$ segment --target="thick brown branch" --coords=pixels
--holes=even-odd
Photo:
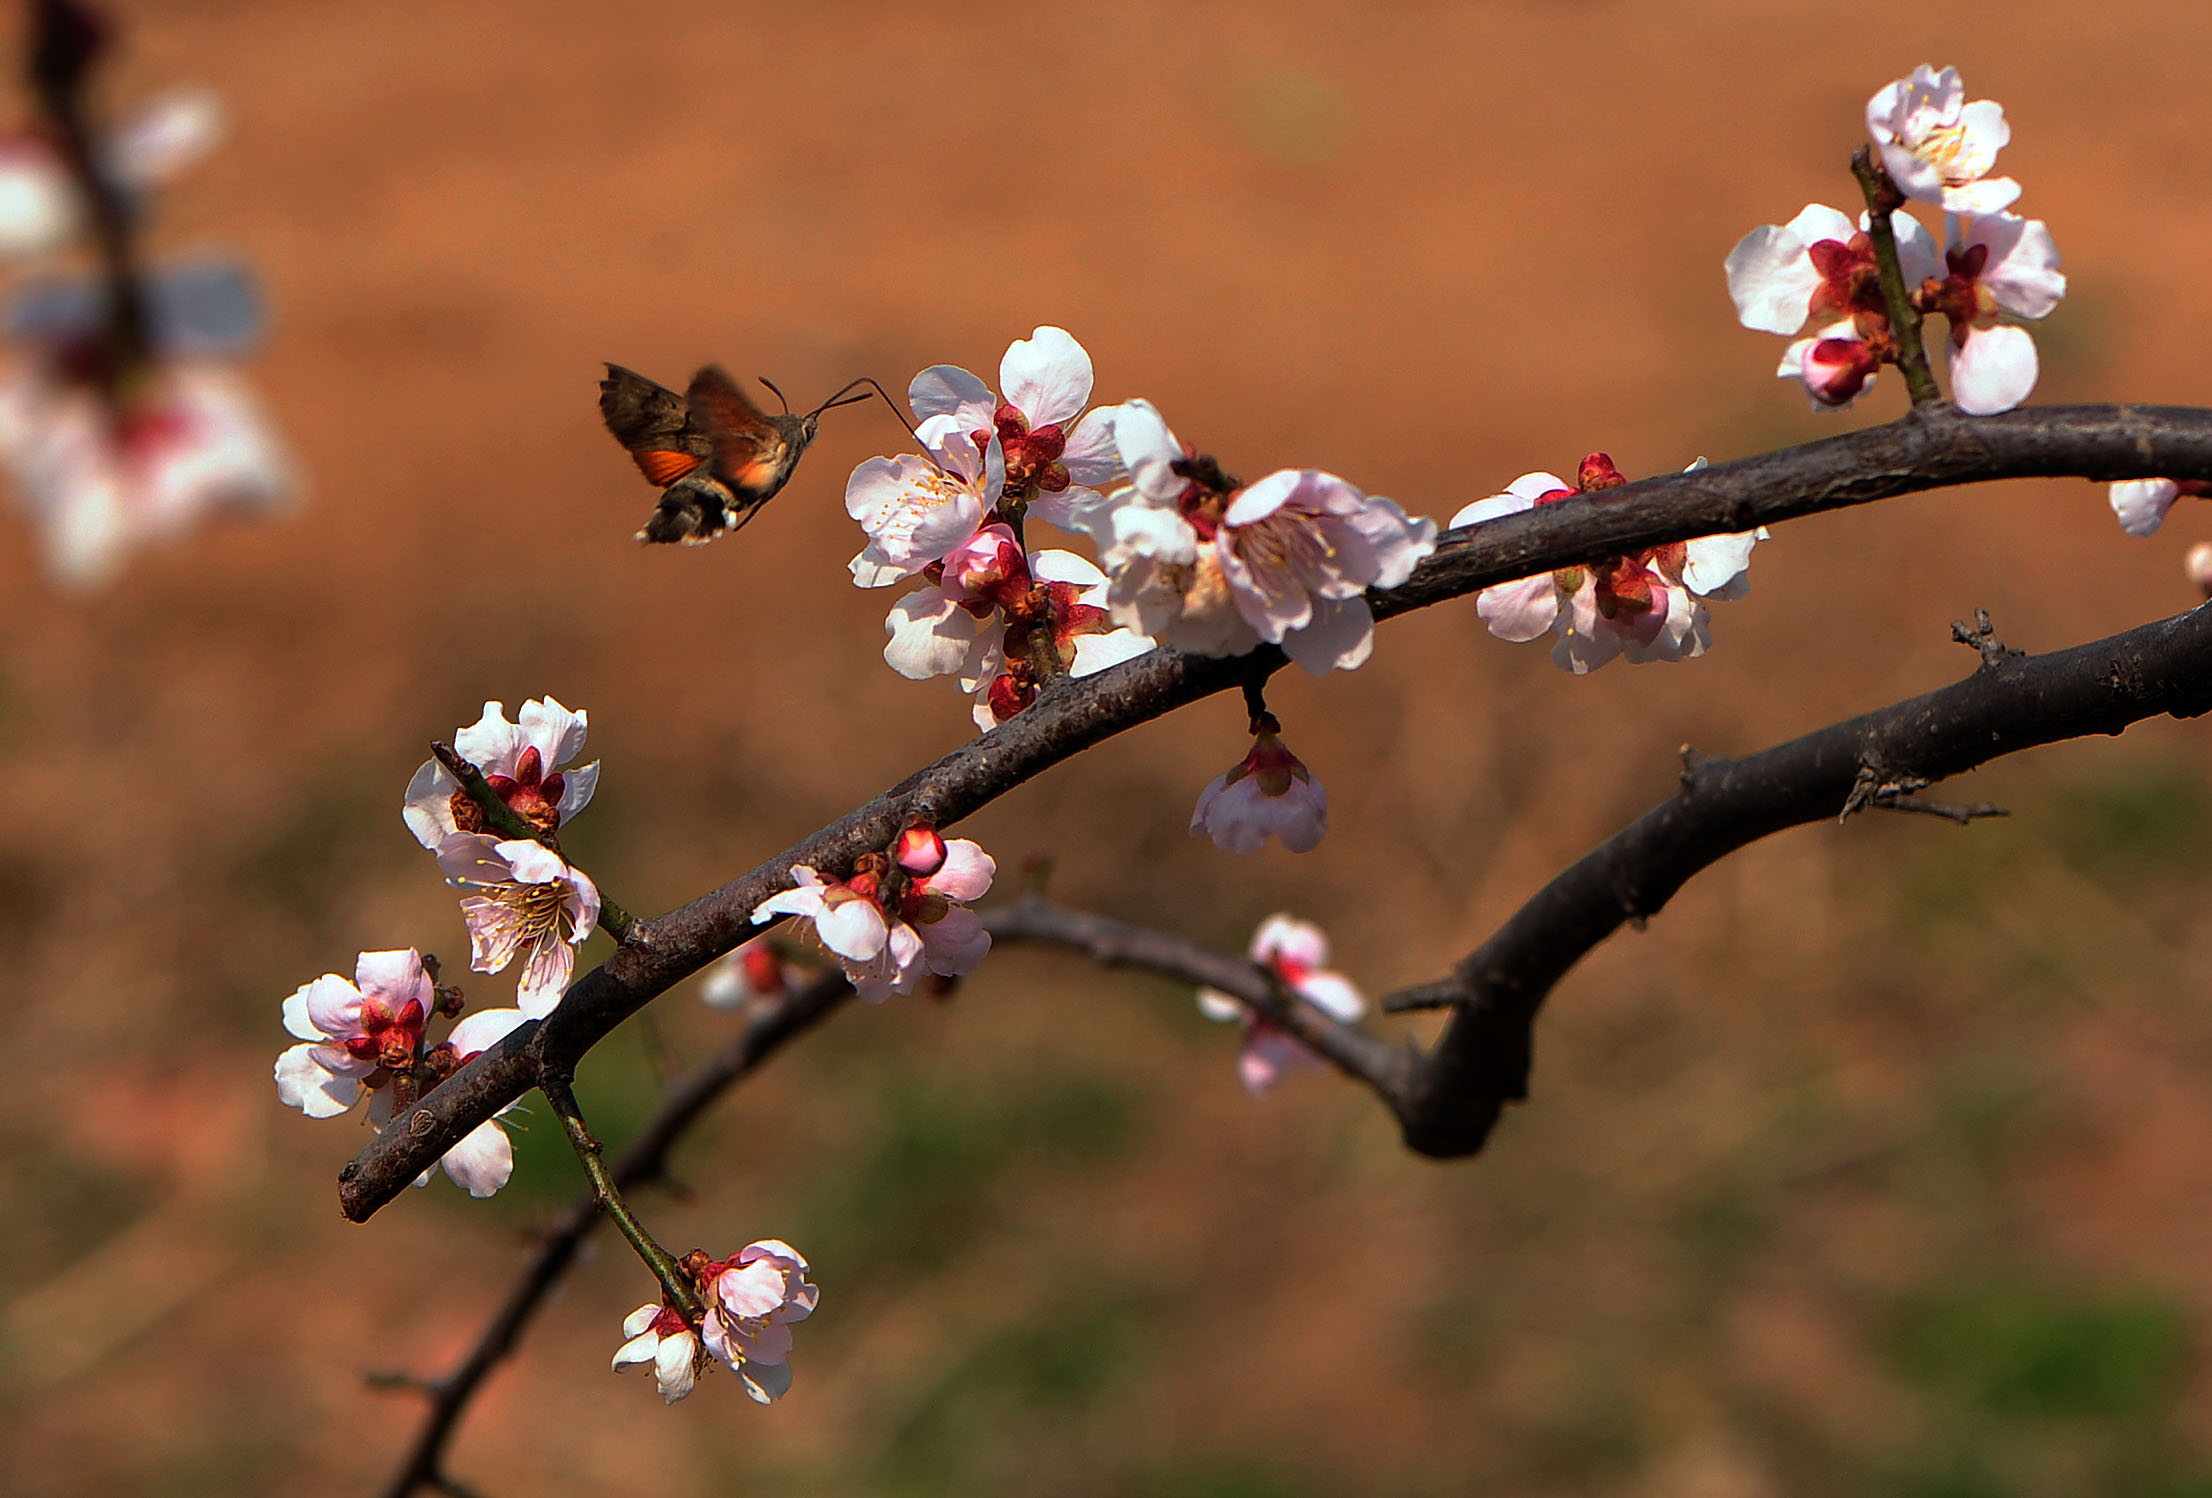
[[[1454,1005],[1456,1013],[1434,1050],[1420,1060],[1399,1114],[1407,1144],[1425,1155],[1462,1156],[1480,1150],[1506,1103],[1526,1097],[1532,1018],[1552,987],[1586,953],[1624,922],[1655,914],[1693,874],[1772,831],[1833,817],[1869,775],[1883,783],[1930,784],[2020,749],[2090,734],[2116,734],[2133,722],[2159,715],[2190,717],[2212,710],[2212,604],[2189,613],[2069,650],[2039,656],[1995,655],[1962,682],[1741,759],[1693,758],[1680,791],[1552,880],[1443,981],[1400,992],[1383,1001],[1387,1011]]]
[[[348,1218],[365,1220],[477,1124],[534,1085],[540,1065],[566,1069],[631,1013],[750,934],[749,911],[788,884],[793,863],[841,872],[918,819],[947,827],[1046,769],[1120,732],[1282,664],[1271,648],[1240,660],[1215,660],[1162,649],[1083,681],[1055,677],[1032,708],[720,888],[660,918],[637,922],[626,945],[572,988],[549,1020],[513,1033],[379,1135],[340,1176],[340,1203]],[[2032,409],[1973,419],[1939,404],[1916,410],[1895,423],[1693,473],[1669,475],[1530,510],[1449,535],[1404,587],[1369,597],[1377,616],[1385,618],[1522,576],[1699,535],[1739,530],[1933,487],[2020,476],[2212,478],[2212,411],[2122,406]],[[1422,1127],[1408,1137],[1445,1143],[1466,1133]],[[1462,1040],[1449,1047],[1452,1067],[1471,1064]]]

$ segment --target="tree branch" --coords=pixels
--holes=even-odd
[[[567,1069],[612,1029],[667,988],[754,933],[750,910],[789,885],[792,864],[842,871],[919,819],[947,827],[1051,766],[1144,721],[1281,667],[1281,653],[1270,647],[1240,659],[1212,659],[1161,649],[1087,679],[1053,678],[1033,707],[721,887],[664,916],[634,923],[627,941],[605,964],[580,978],[545,1022],[519,1028],[395,1121],[340,1173],[340,1205],[349,1219],[364,1221],[470,1130],[535,1084],[541,1068]],[[1664,476],[1544,506],[1450,533],[1403,587],[1368,598],[1381,619],[1528,575],[1701,535],[1731,532],[1934,487],[2023,476],[2212,478],[2212,410],[2124,406],[2034,408],[1975,419],[1938,402],[1887,425],[1691,473]],[[1409,1115],[1408,1142],[1424,1152],[1451,1154],[1477,1149],[1490,1124],[1461,1117],[1440,1100],[1455,1092],[1512,1097],[1526,1059],[1487,1076],[1472,1038],[1476,1009],[1458,1015]]]
[[[1407,1145],[1424,1154],[1459,1157],[1479,1151],[1506,1103],[1526,1097],[1533,1016],[1554,985],[1581,957],[1625,921],[1653,915],[1693,874],[1772,831],[1834,816],[1869,774],[1881,782],[1930,784],[2020,749],[2089,734],[2113,734],[2149,716],[2193,717],[2212,709],[2212,604],[2090,644],[2041,656],[1997,655],[1955,685],[1823,729],[1744,759],[1692,758],[1681,790],[1552,880],[1444,980],[1401,991],[1382,1001],[1386,1012],[1452,1006],[1455,1015],[1434,1049],[1417,1063],[1399,1113]]]
[[[1034,896],[985,912],[984,920],[995,942],[1051,944],[1078,951],[1107,967],[1136,968],[1193,984],[1222,990],[1271,1020],[1348,1075],[1367,1083],[1394,1107],[1415,1053],[1340,1021],[1287,987],[1268,969],[1239,954],[1224,953],[1181,936],[1056,906]]]

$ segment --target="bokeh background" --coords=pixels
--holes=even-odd
[[[842,476],[900,438],[881,411],[836,412],[788,491],[734,545],[649,553],[629,540],[652,498],[596,421],[597,362],[612,357],[673,383],[710,358],[811,401],[848,379],[955,361],[990,376],[1007,341],[1059,322],[1093,352],[1102,400],[1144,393],[1237,471],[1322,465],[1432,515],[1602,447],[1633,475],[1728,458],[1896,414],[1894,379],[1851,414],[1816,421],[1770,372],[1780,344],[1735,326],[1718,267],[1740,233],[1848,193],[1865,97],[1918,62],[1956,63],[2016,124],[2003,164],[2056,233],[2075,290],[2045,327],[2042,399],[2212,400],[2204,6],[2032,2],[1916,26],[1876,9],[1698,4],[604,5],[234,0],[130,6],[115,99],[198,80],[228,100],[233,139],[165,199],[157,248],[242,247],[269,282],[277,323],[255,371],[313,482],[295,520],[203,532],[86,599],[53,591],[19,530],[0,533],[0,1434],[12,1492],[359,1495],[383,1480],[417,1413],[365,1370],[439,1371],[464,1347],[580,1174],[542,1112],[528,1120],[515,1184],[481,1204],[439,1182],[356,1228],[337,1216],[332,1177],[367,1135],[280,1109],[268,1081],[282,996],[364,948],[464,949],[454,904],[396,814],[407,774],[483,701],[551,693],[589,709],[603,789],[568,845],[628,905],[655,911],[700,893],[969,736],[965,702],[880,664],[882,594],[849,587]],[[1953,792],[2016,810],[1972,829],[1881,815],[1786,833],[1729,861],[1571,974],[1543,1019],[1534,1094],[1473,1162],[1411,1159],[1367,1098],[1318,1072],[1253,1105],[1186,991],[1027,951],[999,955],[954,999],[842,1014],[724,1104],[679,1159],[688,1197],[647,1203],[677,1248],[789,1237],[826,1287],[786,1402],[761,1411],[723,1379],[672,1411],[605,1365],[645,1276],[611,1241],[564,1289],[467,1421],[451,1467],[485,1493],[1157,1494],[1167,1498],[1387,1495],[2212,1494],[2212,933],[2200,870],[2212,813],[2202,727],[2161,723],[1995,765]],[[1330,786],[1335,828],[1317,853],[1231,858],[1183,831],[1197,788],[1244,752],[1238,706],[1208,702],[1056,769],[965,827],[1007,862],[1049,849],[1066,900],[1234,947],[1278,908],[1322,920],[1371,994],[1437,974],[1556,869],[1671,788],[1678,745],[1741,752],[1950,680],[1972,665],[1947,623],[1987,606],[2009,644],[2058,648],[2188,606],[2180,554],[2212,527],[2189,506],[2152,542],[2121,537],[2097,487],[2062,481],[1923,496],[1783,527],[1699,662],[1572,677],[1482,633],[1470,603],[1391,623],[1366,670],[1276,688],[1290,739]],[[583,1098],[614,1139],[651,1108],[656,1071],[635,1025],[592,1058]],[[702,1056],[729,1028],[685,987],[655,1006],[668,1048]]]

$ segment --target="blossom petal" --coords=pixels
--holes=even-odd
[[[1559,613],[1559,590],[1552,574],[1544,573],[1533,577],[1484,589],[1477,597],[1477,612],[1494,636],[1512,642],[1526,642],[1540,638],[1553,628]]]
[[[512,1145],[504,1128],[496,1121],[488,1120],[472,1131],[442,1157],[441,1164],[447,1175],[474,1198],[483,1199],[494,1195],[511,1177],[513,1165]]]
[[[1093,386],[1093,365],[1086,351],[1066,330],[1053,326],[1036,327],[1030,339],[1013,342],[1002,361],[1000,386],[1004,399],[1025,415],[1032,428],[1071,421],[1085,408]]]
[[[2039,362],[2033,338],[2025,329],[2004,325],[1969,330],[1964,346],[1953,353],[1950,364],[1953,399],[1960,409],[1971,414],[1990,414],[2015,408],[2031,395],[2039,374]]]
[[[980,378],[958,366],[940,365],[923,370],[909,384],[909,403],[918,424],[938,416],[952,416],[969,429],[990,426],[995,404],[989,389]]]
[[[302,1044],[287,1049],[276,1061],[273,1075],[282,1104],[300,1109],[309,1118],[337,1117],[351,1110],[361,1090],[358,1077],[335,1070],[327,1062],[334,1059],[341,1065],[359,1064],[363,1076],[371,1068],[325,1046]]]

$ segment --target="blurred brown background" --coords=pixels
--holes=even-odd
[[[652,911],[696,895],[969,735],[964,701],[881,666],[882,594],[847,585],[843,474],[899,441],[882,412],[836,413],[788,491],[735,545],[650,554],[629,541],[651,500],[593,411],[599,359],[676,379],[715,358],[811,401],[861,372],[893,385],[938,360],[992,375],[1007,341],[1057,321],[1093,352],[1102,400],[1143,393],[1237,471],[1312,463],[1441,518],[1520,473],[1606,448],[1631,475],[1724,459],[1897,413],[1896,381],[1826,422],[1770,374],[1780,343],[1734,325],[1719,262],[1743,231],[1847,194],[1866,96],[1919,61],[1954,62],[2016,125],[2004,162],[2064,250],[2075,293],[2043,330],[2042,399],[2212,400],[2201,4],[2034,4],[1925,14],[1758,3],[1003,7],[238,3],[132,7],[117,100],[196,79],[228,99],[233,139],[165,199],[159,246],[238,245],[266,272],[278,321],[256,372],[314,482],[292,523],[221,529],[145,558],[89,602],[55,594],[18,530],[0,535],[0,1437],[12,1492],[362,1494],[381,1480],[416,1419],[412,1400],[363,1390],[365,1368],[442,1369],[464,1346],[579,1173],[539,1114],[508,1192],[475,1204],[441,1181],[359,1228],[338,1219],[332,1176],[365,1136],[280,1109],[269,1082],[282,996],[367,947],[465,948],[453,902],[397,817],[407,774],[483,701],[549,693],[590,710],[603,789],[569,845],[622,901]],[[844,1014],[720,1109],[680,1161],[692,1199],[649,1206],[675,1247],[790,1237],[826,1287],[784,1404],[756,1410],[723,1378],[674,1410],[604,1368],[646,1277],[611,1241],[555,1302],[466,1425],[452,1467],[487,1493],[1155,1494],[1186,1498],[1479,1494],[2198,1495],[2212,1493],[2212,1050],[2201,857],[2212,822],[2201,727],[2161,724],[1995,766],[1956,791],[2017,812],[1971,830],[1878,815],[1787,834],[1730,861],[1572,975],[1542,1027],[1535,1095],[1476,1162],[1416,1161],[1364,1097],[1317,1073],[1252,1106],[1233,1082],[1233,1041],[1175,989],[1025,952],[996,957],[956,1000]],[[965,828],[1010,863],[1049,847],[1067,900],[1234,946],[1276,908],[1323,920],[1369,993],[1437,974],[1556,868],[1671,788],[1677,745],[1745,751],[1963,674],[1947,623],[1985,605],[2012,645],[2057,648],[2187,606],[2178,558],[2212,527],[2189,506],[2152,542],[2123,538],[2094,486],[2052,482],[1919,497],[1784,528],[1701,662],[1572,677],[1483,633],[1469,603],[1390,624],[1368,669],[1277,689],[1290,739],[1330,786],[1336,828],[1317,853],[1233,859],[1183,832],[1198,787],[1244,751],[1237,706],[1210,702],[1059,768]],[[651,1106],[654,1076],[633,1026],[595,1056],[584,1099],[615,1138]],[[684,989],[657,1006],[672,1045],[699,1056],[728,1031]]]

